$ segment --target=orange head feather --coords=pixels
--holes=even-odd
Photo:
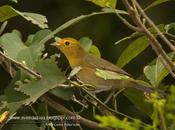
[[[60,39],[53,44],[51,45],[55,46],[62,51],[68,60],[70,64],[70,65],[72,68],[78,66],[83,59],[83,57],[84,57],[86,53],[84,49],[81,46],[79,42],[80,41],[75,40],[77,39],[69,38],[62,38],[64,39]]]

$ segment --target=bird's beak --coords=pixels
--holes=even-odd
[[[55,37],[55,40],[56,42],[49,44],[52,46],[59,48],[61,44],[59,43],[61,40],[61,38]]]
[[[59,47],[61,45],[59,43],[55,42],[53,43],[50,44],[50,45],[55,47]]]

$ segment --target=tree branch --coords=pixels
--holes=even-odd
[[[41,79],[42,78],[40,74],[38,74],[34,71],[29,68],[21,63],[11,58],[6,55],[1,51],[0,52],[0,56],[1,56],[5,59],[10,61],[19,67],[23,69],[29,73],[35,76],[36,78]]]
[[[140,28],[140,32],[143,33],[144,33],[145,37],[146,35],[149,40],[150,40],[150,44],[158,56],[160,56],[160,59],[164,65],[170,73],[172,76],[173,77],[175,78],[175,73],[174,75],[173,71],[175,67],[174,64],[169,58],[166,53],[162,48],[161,44],[159,42],[154,36],[147,28],[142,22],[140,18],[140,16],[137,11],[138,10],[134,10],[134,9],[130,4],[128,0],[123,0],[123,2],[128,11],[130,15],[130,16],[136,25]],[[146,19],[144,16],[146,15],[142,16]],[[158,33],[160,36],[159,32]],[[154,24],[153,26],[155,26]]]
[[[139,33],[140,29],[141,28],[136,27],[130,23],[124,18],[115,10],[115,13],[122,22],[129,28],[135,31],[138,31]]]
[[[46,95],[45,95],[40,98],[41,100],[42,101],[49,105],[49,106],[53,108],[57,111],[63,114],[73,116],[79,116],[80,119],[79,120],[80,123],[85,126],[93,129],[95,130],[99,129],[97,130],[112,130],[112,128],[103,128],[98,125],[98,123],[92,121],[82,117],[81,116],[77,114],[72,112],[62,105],[56,102],[50,98]]]
[[[118,111],[116,111],[109,107],[100,100],[93,95],[92,93],[87,90],[87,88],[93,88],[95,87],[89,84],[79,84],[78,82],[75,82],[70,80],[68,81],[76,87],[81,88],[88,96],[89,94],[89,98],[90,97],[100,105],[100,107],[101,107],[107,111],[105,113],[111,112],[111,113],[120,115],[129,119],[134,120],[132,121],[136,120],[134,118],[127,115]],[[145,126],[149,125],[143,122],[141,122],[141,126],[142,125],[141,127]],[[124,90],[123,88],[120,92]],[[79,82],[81,83],[81,81]]]
[[[141,7],[136,0],[134,0],[135,4],[138,9],[138,10],[140,13],[145,19],[151,27],[153,27],[163,41],[169,46],[171,50],[175,52],[175,46],[171,44],[171,43],[165,36],[164,34],[163,36],[163,34],[157,27],[151,19],[149,18]]]

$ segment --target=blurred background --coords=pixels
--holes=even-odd
[[[78,39],[86,36],[92,39],[94,44],[98,47],[102,55],[102,57],[114,63],[115,64],[122,51],[129,45],[129,42],[123,42],[118,45],[114,45],[114,43],[122,38],[130,35],[133,31],[127,28],[115,15],[111,14],[106,14],[104,15],[100,15],[83,20],[58,34],[56,35],[59,37],[72,37]],[[78,16],[83,14],[87,14],[100,11],[101,8],[97,6],[90,2],[83,0],[18,0],[18,4],[16,4],[7,0],[0,0],[0,6],[3,5],[8,4],[20,11],[25,12],[31,12],[38,13],[42,14],[46,16],[48,20],[49,29],[53,30],[55,29],[67,21]],[[167,24],[175,21],[175,2],[167,2],[156,7],[148,11],[147,13],[156,24]],[[139,75],[143,73],[143,67],[147,65],[150,62],[156,57],[155,53],[151,50],[151,46],[149,48],[123,68],[135,77],[141,76]],[[37,32],[40,28],[28,22],[19,16],[10,19],[5,32],[10,32],[14,29],[19,30],[23,36],[23,40],[26,40],[26,37],[30,34]],[[118,103],[121,111],[123,111],[126,113],[132,113],[132,116],[137,116],[137,109],[133,107],[133,106],[125,97],[121,96]],[[0,65],[0,83],[1,93],[3,93],[2,88],[8,85],[10,80],[10,76],[3,70]],[[140,0],[142,7],[145,7],[155,0]],[[124,8],[120,0],[118,0],[117,9],[124,9]],[[50,46],[49,52],[53,50]],[[143,116],[145,115],[138,115]]]

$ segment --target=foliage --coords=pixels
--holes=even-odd
[[[130,122],[126,119],[128,118],[125,118],[122,120],[119,119],[114,116],[98,116],[97,114],[96,119],[100,121],[100,125],[103,127],[119,128],[121,129],[128,130],[135,130],[140,128],[140,124],[139,126],[140,121],[138,120],[134,120],[134,122]]]
[[[150,79],[151,84],[155,87],[158,87],[163,79],[169,74],[169,73],[160,60],[160,57],[158,57],[155,64],[151,65],[145,67],[144,70],[145,76],[146,76],[149,81]],[[174,55],[173,53],[168,56],[172,59],[174,59]]]
[[[154,59],[144,67],[143,73],[140,73],[140,77],[136,81],[128,76],[124,76],[115,72],[106,70],[96,69],[96,76],[105,80],[128,80],[137,82],[147,86],[151,86],[153,91],[150,93],[145,93],[132,89],[128,89],[121,94],[127,97],[134,107],[138,109],[144,117],[151,118],[147,125],[140,119],[134,118],[117,111],[116,108],[116,103],[117,97],[120,93],[113,92],[109,102],[105,104],[101,100],[84,95],[83,89],[75,89],[75,85],[77,87],[88,86],[88,84],[84,84],[78,81],[70,81],[70,78],[75,78],[74,75],[69,74],[69,66],[64,72],[58,64],[64,63],[60,57],[49,51],[47,41],[55,37],[55,35],[73,25],[83,21],[92,17],[100,17],[101,15],[116,14],[116,13],[125,17],[130,16],[128,11],[116,9],[117,0],[85,0],[91,2],[103,9],[101,11],[79,16],[64,23],[53,31],[44,28],[49,28],[47,24],[47,20],[45,16],[40,14],[28,12],[21,12],[9,5],[4,5],[0,7],[0,21],[2,25],[0,29],[0,49],[1,53],[0,58],[0,64],[5,71],[11,76],[8,85],[1,89],[3,92],[0,96],[0,130],[11,120],[3,120],[17,115],[24,114],[34,116],[40,115],[49,116],[55,114],[64,114],[66,113],[61,113],[63,108],[58,112],[52,111],[48,104],[43,103],[42,97],[48,94],[50,96],[57,102],[64,102],[65,107],[71,104],[72,110],[78,111],[78,108],[72,106],[73,103],[77,103],[83,107],[82,111],[87,108],[91,109],[90,105],[96,106],[96,110],[101,105],[108,113],[108,115],[96,115],[95,117],[100,123],[100,127],[104,128],[108,127],[116,129],[131,130],[137,130],[141,129],[146,130],[156,130],[160,129],[165,130],[174,130],[175,126],[175,115],[174,111],[175,107],[175,86],[171,79],[170,72],[162,62],[161,55],[154,57]],[[135,31],[129,35],[114,43],[113,45],[126,42],[129,43],[127,47],[121,53],[116,64],[120,67],[124,67],[128,64],[148,48],[150,44],[150,40],[148,36],[143,33]],[[10,21],[15,16],[21,16],[24,20],[29,21],[39,27],[36,33],[29,33],[29,34],[25,41],[24,34],[14,28],[11,32],[5,32],[7,21]],[[78,39],[82,47],[88,52],[98,57],[103,57],[103,54],[94,41],[87,36]],[[49,125],[42,123],[38,124],[34,121],[32,121],[27,125],[21,121],[20,124],[14,123],[11,127],[12,130],[23,129],[36,129],[50,127],[48,128],[55,129],[53,122],[49,120]],[[167,36],[171,42],[174,42],[175,36],[175,22],[156,25],[163,35]],[[154,7],[171,0],[156,0],[148,5],[144,10],[150,10]],[[159,40],[161,37],[154,27],[147,27],[148,31],[156,38]],[[168,57],[173,63],[175,60],[175,55],[173,51],[168,53]],[[95,113],[88,112],[88,114],[79,113],[84,117],[88,115],[87,119]],[[43,77],[40,78],[31,73],[31,71]],[[7,112],[11,115],[4,116],[3,112]],[[10,0],[17,4],[18,0]],[[115,116],[113,113],[120,115],[122,117]],[[166,84],[167,77],[170,83]],[[27,112],[28,108],[30,108],[30,112]],[[169,94],[165,92],[169,90]],[[71,115],[69,111],[67,115]],[[132,111],[131,116],[134,115]],[[110,108],[112,106],[115,108]]]
[[[32,22],[32,23],[37,25],[42,28],[48,28],[48,25],[46,24],[47,22],[47,18],[46,20],[45,16],[38,14],[35,13],[21,12],[17,10],[16,10],[10,6],[6,5],[0,7],[0,13],[1,11],[0,16],[0,22],[6,21],[7,20],[18,15],[19,15],[27,20]]]
[[[90,1],[102,7],[110,7],[114,9],[115,9],[115,8],[117,1],[118,0],[87,0]]]

